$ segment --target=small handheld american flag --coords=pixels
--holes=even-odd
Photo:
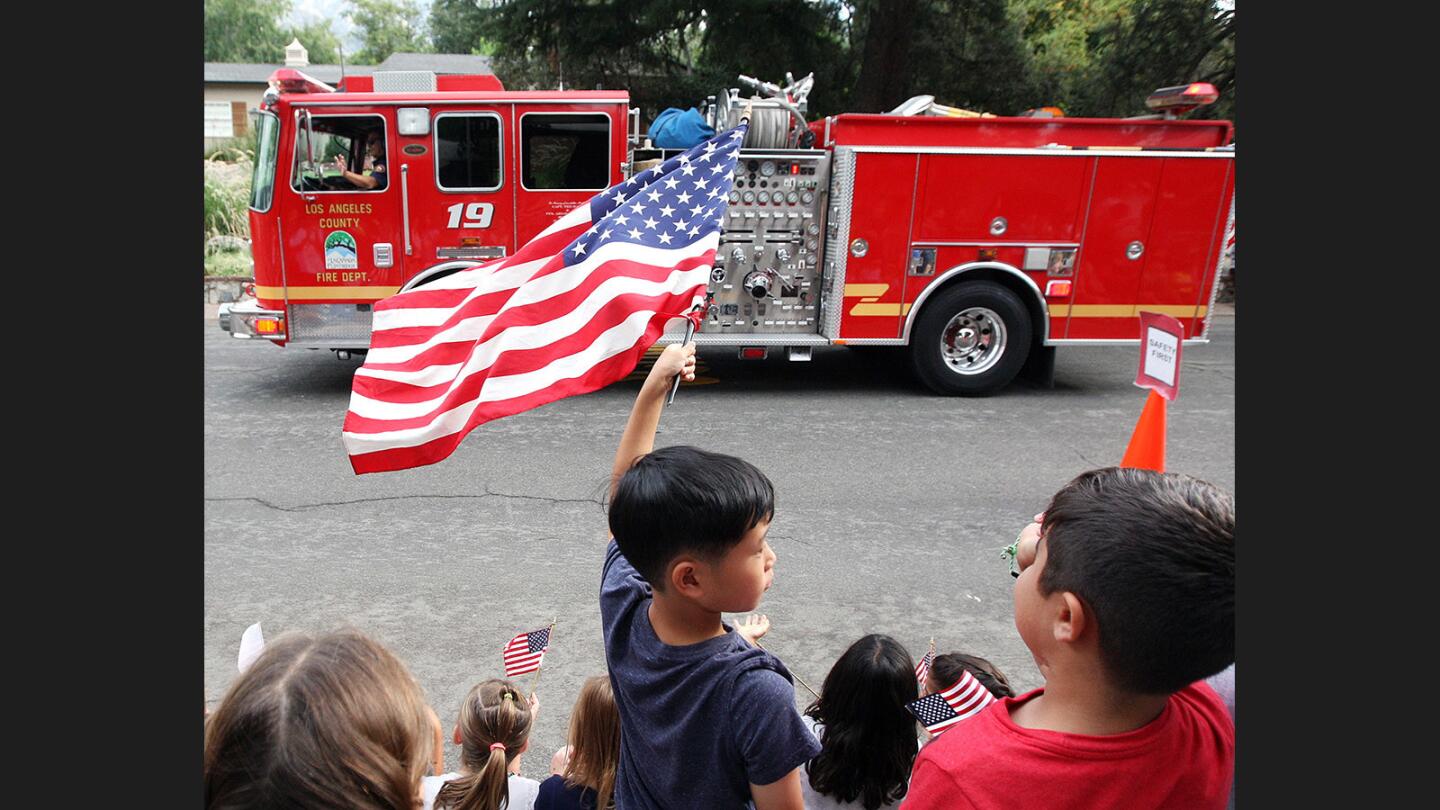
[[[914,702],[906,704],[906,708],[919,720],[932,735],[938,735],[960,721],[978,713],[996,699],[969,671],[963,673],[959,681],[946,690],[928,695]]]
[[[550,632],[550,628],[543,628],[538,630],[520,633],[510,640],[502,651],[504,660],[506,677],[514,677],[536,671],[540,668],[544,654],[548,651]]]
[[[933,638],[931,638],[929,648],[927,652],[916,666],[915,673],[917,682],[922,690],[925,686],[925,683],[935,656],[935,643]]]

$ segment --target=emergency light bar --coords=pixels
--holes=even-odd
[[[1219,92],[1212,83],[1199,82],[1190,84],[1158,89],[1146,98],[1146,107],[1152,110],[1161,110],[1179,114],[1201,106],[1212,104],[1218,99]]]
[[[293,68],[279,68],[271,74],[269,81],[272,85],[277,87],[280,93],[332,93],[337,92],[335,88]]]

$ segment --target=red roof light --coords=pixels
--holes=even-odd
[[[1211,104],[1218,100],[1219,93],[1212,83],[1198,82],[1189,84],[1158,89],[1146,98],[1146,107],[1153,110],[1167,110],[1175,112],[1184,112],[1199,106]]]
[[[281,93],[335,93],[336,89],[298,70],[291,68],[279,68],[272,73],[269,79],[270,83],[278,88]]]

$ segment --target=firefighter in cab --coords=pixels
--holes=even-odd
[[[360,190],[384,190],[387,183],[387,161],[385,156],[383,134],[378,128],[367,133],[365,152],[360,172],[350,171],[346,155],[336,155],[335,163],[343,178]]]

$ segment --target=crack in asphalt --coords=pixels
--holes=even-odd
[[[492,497],[512,499],[537,500],[555,504],[566,503],[592,503],[603,507],[603,503],[598,498],[570,499],[496,492],[486,487],[486,492],[482,495],[449,495],[433,494],[377,497],[340,501],[330,501],[296,505],[288,507],[275,504],[262,498],[252,496],[205,498],[205,502],[237,502],[244,501],[253,502],[276,511],[287,512],[298,512],[328,507],[385,502],[436,498],[441,499],[482,499]]]

